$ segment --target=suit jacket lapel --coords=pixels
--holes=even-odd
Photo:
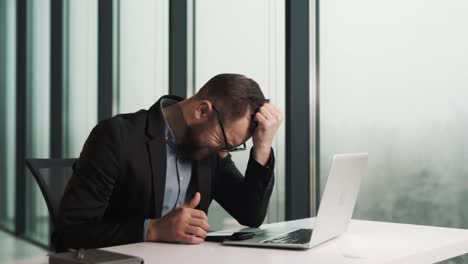
[[[165,121],[161,112],[161,100],[165,98],[180,101],[184,99],[176,96],[162,96],[148,111],[147,124],[147,133],[150,139],[147,143],[147,148],[151,163],[152,180],[154,195],[155,218],[160,218],[161,217],[164,198],[166,178],[166,169],[167,165],[166,156],[165,125]],[[197,177],[198,191],[202,194],[201,201],[198,207],[202,210],[207,211],[211,198],[211,179],[209,163],[209,159],[193,163],[196,167],[196,174],[192,173],[192,177]]]
[[[199,209],[205,211],[206,213],[211,200],[211,173],[209,163],[209,159],[205,159],[200,161],[194,162],[196,167],[196,174],[191,176],[193,177],[197,177],[197,181],[198,189],[201,195],[201,199],[200,203],[198,207]]]
[[[161,99],[166,98],[163,97],[157,101],[148,111],[146,128],[149,139],[147,142],[147,148],[151,165],[154,203],[154,218],[160,218],[161,216],[163,203],[165,190],[166,176],[166,153],[165,130],[165,122],[160,107]]]
[[[165,190],[166,176],[166,149],[164,137],[160,136],[160,137],[155,138],[147,143],[148,152],[150,157],[151,164],[153,191],[154,189],[153,195],[154,193],[155,218],[160,218],[161,216],[164,197]]]
[[[154,104],[151,107],[148,111],[148,116],[146,122],[146,132],[149,138],[148,142],[146,144],[151,165],[154,202],[154,218],[160,218],[164,200],[164,193],[166,189],[166,165],[167,167],[166,155],[165,123],[163,115],[161,111],[161,100],[166,98],[182,102],[183,98],[175,96],[168,95],[162,97]]]

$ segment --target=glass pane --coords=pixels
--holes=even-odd
[[[27,0],[27,7],[27,96],[26,100],[27,104],[26,147],[26,157],[31,158],[48,158],[50,145],[50,53],[50,0]],[[26,200],[27,204],[26,213],[26,235],[32,239],[44,244],[48,244],[49,238],[48,236],[49,232],[48,211],[42,195],[38,187],[31,174],[27,172],[26,179]]]
[[[15,157],[16,125],[16,80],[15,76],[16,72],[16,60],[15,56],[16,52],[16,30],[16,6],[14,0],[5,0],[0,2],[0,62],[0,96],[0,179],[0,227],[14,231],[15,207],[15,189],[16,161]]]
[[[468,1],[378,1],[371,0],[349,1],[326,0],[320,2],[320,43],[321,73],[320,104],[321,184],[325,183],[333,153],[369,151],[368,173],[364,178],[354,218],[461,228],[468,228],[468,117],[468,89],[468,76],[465,72],[468,68],[468,24]]]
[[[91,130],[97,124],[97,52],[98,46],[97,39],[98,21],[97,23],[98,2],[94,0],[67,0],[64,5],[64,59],[64,96],[63,100],[64,112],[64,139],[63,150],[64,156],[74,158],[78,157],[83,145]]]
[[[118,18],[117,37],[118,44],[117,95],[117,112],[122,113],[135,112],[141,109],[147,109],[156,102],[159,97],[168,93],[168,68],[169,15],[169,0],[163,0],[158,1],[148,0],[143,0],[141,1],[119,1],[117,14]]]
[[[194,86],[197,90],[213,76],[220,73],[238,73],[243,74],[257,81],[265,95],[284,112],[285,94],[285,2],[278,0],[243,0],[239,1],[219,0],[194,0],[195,10],[195,30],[193,34],[195,39],[194,54]],[[276,165],[275,169],[276,179],[275,189],[271,198],[266,222],[274,222],[284,220],[284,123],[276,137],[273,147],[276,155]],[[224,211],[219,204],[212,202],[209,213],[209,221],[212,228],[217,229],[229,228],[238,226],[237,222]],[[245,171],[249,155],[248,151],[233,153],[233,159],[241,172]],[[249,140],[248,149],[253,145]],[[238,19],[241,13],[242,19]]]

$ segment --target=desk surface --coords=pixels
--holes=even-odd
[[[351,220],[348,232],[337,238],[311,249],[302,251],[278,249],[254,248],[225,246],[215,243],[208,242],[198,245],[186,245],[162,243],[139,243],[106,248],[108,250],[142,257],[146,263],[188,263],[188,259],[192,263],[230,263],[234,264],[243,263],[325,263],[329,264],[336,263],[409,263],[415,264],[422,263],[433,263],[468,253],[468,230],[380,222],[357,220]],[[315,219],[311,218],[273,224],[264,225],[265,228],[273,226],[304,227],[313,227]],[[45,256],[40,256],[35,258],[7,263],[12,264],[47,264],[49,259]]]

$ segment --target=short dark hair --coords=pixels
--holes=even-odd
[[[266,102],[266,100],[257,82],[252,79],[240,74],[224,73],[213,77],[200,89],[196,95],[196,98],[210,100],[215,106],[224,116],[225,119],[237,120],[239,118],[243,117],[248,111],[253,114]]]

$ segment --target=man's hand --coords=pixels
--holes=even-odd
[[[257,126],[253,134],[252,139],[254,147],[254,159],[261,164],[265,166],[270,156],[271,147],[274,135],[275,135],[284,118],[283,119],[283,115],[276,106],[268,102],[263,105],[255,115],[254,119],[257,123]]]
[[[148,225],[147,236],[147,241],[155,241],[176,242],[192,244],[198,244],[203,243],[209,229],[208,219],[206,215],[203,211],[195,209],[200,202],[201,196],[199,192],[197,192],[189,203],[178,207],[165,216],[159,219],[151,219]]]

